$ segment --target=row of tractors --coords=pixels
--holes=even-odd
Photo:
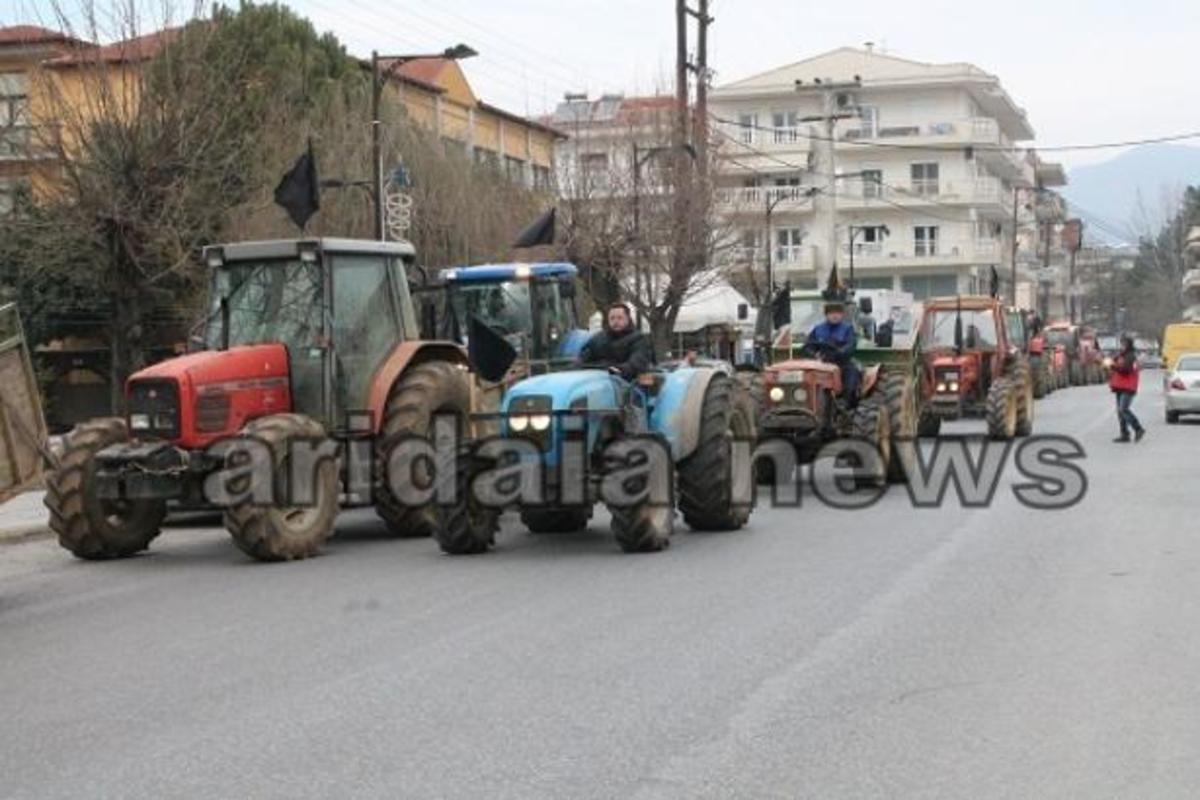
[[[508,504],[534,533],[585,529],[597,504],[607,504],[615,542],[627,553],[667,548],[678,516],[693,530],[735,530],[745,526],[754,507],[734,486],[773,479],[794,465],[784,458],[742,463],[734,457],[734,442],[790,442],[798,464],[812,460],[832,440],[870,443],[875,456],[858,465],[861,479],[873,485],[905,480],[914,466],[916,438],[937,435],[943,420],[981,416],[992,439],[1012,439],[1032,432],[1035,399],[1063,382],[1089,382],[1101,374],[1085,332],[1056,326],[1036,331],[1025,316],[988,296],[932,299],[874,326],[870,296],[840,295],[863,334],[856,358],[864,367],[860,391],[852,398],[842,391],[842,370],[815,344],[793,342],[763,369],[738,371],[686,361],[654,368],[634,380],[576,363],[587,334],[578,325],[574,301],[576,270],[571,264],[501,264],[443,270],[437,281],[414,281],[416,252],[407,244],[327,238],[226,244],[205,249],[211,284],[208,314],[196,330],[192,352],[146,368],[128,379],[126,416],[85,422],[71,433],[46,482],[50,524],[64,547],[84,559],[118,558],[146,550],[173,508],[219,507],[234,543],[248,555],[266,562],[304,558],[322,551],[344,506],[371,505],[394,536],[432,536],[447,554],[480,554],[493,546],[502,504],[478,502],[472,488],[482,473],[534,462],[547,490],[535,505],[515,494]],[[671,469],[670,501],[610,502],[601,486],[630,465],[612,458],[613,445],[638,438],[659,442]],[[452,421],[452,463],[394,458],[410,440],[440,444],[439,420]],[[487,446],[496,437],[524,443],[516,463],[496,461]],[[565,452],[581,454],[583,492],[569,491],[564,477]],[[825,294],[799,292],[791,297],[801,316],[818,318]],[[451,480],[454,502],[436,502],[432,489]],[[298,486],[298,454],[308,454],[310,481]],[[270,486],[250,485],[265,473]]]
[[[482,457],[479,445],[491,434],[522,440],[550,477],[567,443],[583,451],[585,492],[567,504],[552,489],[542,504],[518,509],[532,531],[565,531],[585,527],[605,476],[621,468],[605,456],[611,443],[643,436],[662,443],[673,467],[673,508],[649,499],[611,508],[613,536],[624,551],[656,551],[668,546],[676,514],[695,530],[729,530],[744,527],[752,508],[734,502],[732,436],[753,439],[755,420],[736,383],[718,369],[683,365],[671,371],[656,369],[630,383],[604,369],[577,369],[573,360],[586,336],[574,322],[574,266],[564,264],[487,266],[445,271],[432,299],[425,284],[410,281],[416,255],[409,244],[325,238],[242,243],[208,247],[203,255],[212,273],[209,314],[196,331],[194,351],[134,373],[127,383],[127,416],[89,421],[74,429],[46,482],[51,527],[64,547],[82,559],[124,558],[149,548],[170,509],[218,505],[231,538],[246,554],[263,561],[293,560],[321,552],[344,506],[371,504],[392,534],[402,537],[433,536],[448,554],[481,553],[493,545],[499,510],[475,500],[470,486],[482,471],[506,466]],[[410,440],[434,442],[441,419],[449,419],[458,445],[447,477],[427,459],[401,465],[394,456]],[[413,502],[410,496],[452,478],[456,502]],[[366,449],[369,469],[350,456]],[[271,485],[251,485],[263,474]]]

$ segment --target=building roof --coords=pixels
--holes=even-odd
[[[62,32],[33,25],[15,25],[13,26],[0,27],[0,45],[21,44],[73,43],[80,41]]]
[[[148,60],[157,56],[170,44],[177,40],[182,32],[182,27],[164,29],[143,35],[100,46],[88,45],[77,48],[74,52],[49,61],[50,66],[71,66],[87,63],[134,63]]]
[[[962,84],[967,88],[986,113],[1000,119],[1016,140],[1033,139],[1033,131],[1026,118],[1026,112],[1007,95],[997,77],[974,65],[967,62],[931,63],[902,58],[870,48],[841,47],[806,59],[725,84],[713,90],[710,97],[715,101],[728,97],[758,94],[767,95],[793,91],[797,81],[812,85],[817,80],[849,81],[859,77],[864,89],[877,88],[881,89]]]
[[[618,94],[605,94],[596,99],[568,99],[558,104],[554,112],[542,119],[549,125],[569,126],[590,125],[602,126],[639,124],[653,121],[674,107],[675,98],[670,95],[657,95],[628,97]]]
[[[515,123],[525,125],[531,128],[541,131],[559,139],[567,139],[567,135],[558,129],[544,122],[510,112],[480,100],[477,105],[481,109]]]

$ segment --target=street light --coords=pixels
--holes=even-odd
[[[855,240],[859,232],[870,230],[878,230],[885,237],[890,235],[890,230],[887,225],[871,226],[863,226],[849,225],[849,284],[852,289],[855,286],[854,267]]]

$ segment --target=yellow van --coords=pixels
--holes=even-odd
[[[1181,323],[1169,324],[1164,331],[1162,342],[1162,352],[1165,370],[1173,370],[1178,359],[1183,353],[1194,352],[1200,352],[1200,323]]]

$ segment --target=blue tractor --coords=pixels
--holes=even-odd
[[[595,504],[605,502],[612,516],[612,532],[624,552],[654,552],[669,546],[676,508],[692,530],[737,530],[746,524],[752,509],[750,463],[735,463],[734,441],[753,443],[755,435],[753,410],[732,378],[713,368],[683,366],[670,371],[654,369],[629,382],[603,368],[580,368],[528,377],[510,387],[503,398],[501,437],[526,441],[522,458],[536,460],[545,488],[540,504],[520,506],[522,520],[533,532],[569,532],[585,529]],[[612,481],[628,463],[615,463],[613,453],[635,440],[661,452],[669,500],[661,504],[649,491],[639,502],[616,504],[606,500],[603,487],[607,476]],[[492,543],[490,538],[460,528],[439,534],[439,544],[445,552],[453,554],[483,553]]]
[[[574,363],[581,348],[588,338],[587,332],[579,329],[574,301],[577,267],[568,263],[506,263],[444,269],[440,274],[440,284],[445,293],[446,337],[466,344],[473,319],[479,321],[507,340],[516,352],[516,362],[528,374],[551,371]]]

